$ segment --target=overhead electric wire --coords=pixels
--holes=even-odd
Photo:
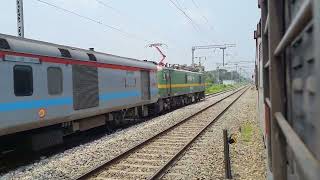
[[[182,7],[179,1],[177,0],[175,0],[176,4],[182,9],[187,9],[183,7]]]
[[[193,27],[195,30],[199,32],[199,28],[200,29],[198,26],[188,14],[180,7],[174,2],[171,0],[169,0],[182,14],[186,17],[189,22]]]
[[[96,2],[104,6],[105,7],[110,9],[119,14],[121,14],[121,12],[115,8],[111,6],[106,3],[101,1],[102,0],[95,0]]]
[[[199,13],[206,22],[209,27],[213,32],[214,30],[214,29],[210,24],[208,18],[202,13],[201,12],[200,7],[196,4],[194,0],[191,0],[193,4],[199,11]]]
[[[182,14],[186,17],[189,22],[198,33],[201,33],[202,29],[191,17],[185,10],[188,10],[182,6],[181,5],[179,1],[177,0],[174,1],[177,3],[175,3],[171,0],[169,0]],[[201,43],[208,44],[213,43],[211,42],[206,39],[205,41],[201,40],[203,42]]]
[[[96,2],[106,8],[111,9],[115,11],[120,15],[125,18],[134,20],[135,21],[138,23],[142,23],[142,22],[125,13],[124,13],[120,10],[100,0],[95,0]],[[152,28],[151,29],[150,33],[151,32],[154,34],[158,34],[159,36],[159,32],[157,30],[155,33],[155,30],[152,25],[149,25],[148,28]],[[173,41],[169,43],[171,44],[172,44],[177,48],[174,49],[180,49],[176,47],[178,47],[178,45],[174,42],[176,41]],[[170,46],[169,49],[173,47],[170,44]],[[187,53],[189,52],[185,52],[183,53]],[[177,0],[175,1],[179,2]],[[143,27],[143,25],[140,26]],[[169,42],[167,42],[168,45]],[[184,49],[183,51],[185,51]],[[182,48],[181,49],[182,51]]]
[[[117,27],[112,26],[104,23],[98,20],[85,16],[73,11],[67,9],[56,5],[43,0],[35,0],[39,2],[55,8],[59,10],[63,11],[67,13],[72,14],[81,18],[95,23],[108,28],[110,29],[118,32],[124,36],[128,37],[129,38],[133,38],[138,40],[148,42],[149,44],[149,41],[142,38],[140,38],[136,35],[126,32]]]

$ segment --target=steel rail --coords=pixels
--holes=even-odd
[[[204,96],[208,98],[209,97],[214,97],[225,93],[233,91],[239,88],[240,87],[236,88],[232,88],[224,91],[221,91],[214,93],[207,94]]]
[[[199,111],[185,118],[181,121],[170,127],[147,139],[134,146],[130,148],[124,152],[111,159],[104,162],[98,165],[84,173],[75,177],[75,178],[72,179],[81,180],[87,179],[89,178],[95,174],[99,172],[104,168],[110,166],[118,161],[134,152],[134,151],[139,149],[155,139],[162,136],[163,135],[170,131],[186,122],[201,113],[221,102],[226,99],[235,94],[246,88],[248,89],[247,85],[244,87],[239,89],[227,96],[202,109]]]
[[[234,100],[221,112],[210,122],[203,128],[200,131],[197,135],[193,138],[182,148],[168,161],[167,161],[165,165],[161,167],[158,171],[149,178],[150,180],[159,179],[164,175],[170,166],[174,165],[174,164],[179,158],[193,143],[196,140],[212,125],[231,107],[249,88],[248,88],[243,92]]]

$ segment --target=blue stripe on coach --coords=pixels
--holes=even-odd
[[[64,98],[49,99],[43,100],[24,101],[17,102],[1,103],[0,104],[0,112],[10,111],[27,109],[44,108],[46,108],[50,106],[56,106],[67,105],[71,105],[73,102],[72,98],[68,97],[66,97]]]
[[[141,96],[141,92],[139,91],[130,91],[126,92],[121,92],[105,93],[107,94],[100,95],[100,100],[105,101],[117,99],[120,99],[134,97],[139,97]]]
[[[61,106],[72,105],[73,103],[73,98],[71,97],[63,97],[65,98],[46,99],[40,100],[24,101],[14,102],[0,103],[0,112],[12,111],[17,110],[35,109],[38,108],[47,108],[53,106]],[[106,93],[99,96],[99,97],[101,101],[105,101],[135,97],[140,97],[142,92],[138,91],[128,91],[126,92],[118,92]]]

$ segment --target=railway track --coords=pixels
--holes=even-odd
[[[102,163],[98,166],[74,178],[78,180],[85,179],[157,179],[162,177],[173,164],[203,132],[215,122],[246,92],[249,87],[245,87],[236,91],[216,102],[184,119],[180,122],[169,128],[151,137],[110,160]],[[219,104],[234,95],[237,95],[215,118],[207,120],[201,121],[195,117],[212,107]]]
[[[234,91],[235,90],[239,88],[232,88],[227,90],[214,93],[206,94],[206,96],[205,94],[206,98],[214,97],[219,95],[224,94],[228,92]]]
[[[80,143],[75,143],[74,145],[70,145],[67,143],[63,145],[60,147],[55,147],[54,150],[46,150],[45,153],[39,152],[35,154],[34,155],[31,151],[27,154],[23,153],[23,155],[20,155],[20,152],[18,152],[10,154],[10,156],[6,155],[9,151],[4,152],[0,152],[0,174],[4,173],[17,168],[21,166],[24,166],[35,161],[37,161],[43,156],[49,156],[49,157],[55,154],[62,152],[66,149],[65,146],[69,147],[73,147],[82,144],[81,142],[89,142],[87,141],[82,141],[77,139],[76,141]],[[206,98],[210,98],[230,92],[236,89],[230,89],[232,90],[228,90],[220,92],[207,95]],[[15,150],[12,150],[12,152],[15,152]]]

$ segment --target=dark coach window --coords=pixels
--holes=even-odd
[[[71,54],[70,53],[67,49],[58,48],[61,54],[61,57],[72,58]]]
[[[97,60],[94,54],[87,53],[88,56],[90,61],[97,61]]]
[[[10,49],[10,45],[8,43],[6,39],[0,38],[0,49]]]
[[[14,67],[14,92],[16,96],[31,96],[33,93],[33,76],[32,67],[30,66],[17,65],[15,66]]]
[[[48,91],[49,95],[57,95],[62,94],[63,88],[63,76],[61,68],[57,67],[50,67],[47,69],[47,73]]]

